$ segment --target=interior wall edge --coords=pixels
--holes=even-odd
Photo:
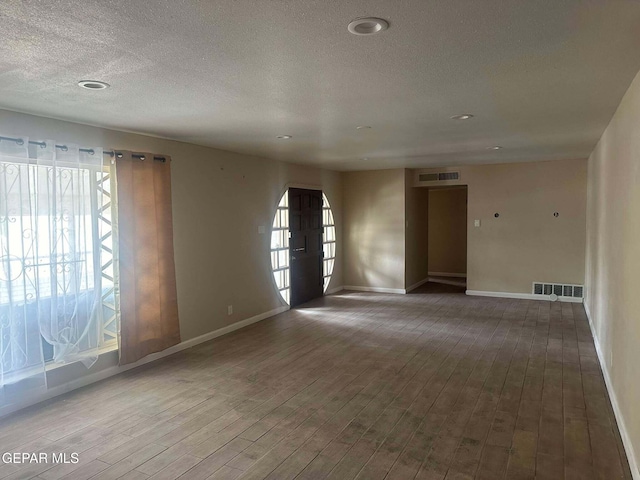
[[[423,279],[406,288],[405,293],[408,293],[412,291],[421,286],[429,281],[429,277],[427,277]]]
[[[612,407],[630,468],[633,480],[640,480],[640,469],[626,424],[624,417],[620,408],[610,375],[600,343],[597,334],[590,310],[587,302],[584,302],[584,307],[593,339],[596,352]]]
[[[336,287],[328,289],[327,290],[325,293],[325,295],[329,295],[340,292],[341,291],[345,289],[345,287],[343,286],[336,286]]]
[[[640,138],[637,134],[640,117],[640,73],[638,73],[628,89],[589,158],[588,169],[586,274],[585,279],[585,304],[597,354],[600,361],[605,387],[608,392],[630,468],[635,479],[640,479],[640,385],[638,381],[640,333],[638,283],[638,267],[640,260],[640,166],[637,159],[640,148]]]

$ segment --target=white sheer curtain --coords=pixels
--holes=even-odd
[[[104,258],[111,255],[115,244],[112,240],[109,173],[104,170],[102,149],[96,148],[84,153],[77,146],[66,144],[57,149],[55,141],[49,140],[31,146],[26,137],[16,141],[0,140],[0,408],[19,401],[24,396],[46,388],[45,361],[63,362],[82,361],[88,368],[96,361],[99,350],[110,337],[116,338],[116,322],[105,330],[105,317],[116,312],[117,275],[113,268],[113,259]]]

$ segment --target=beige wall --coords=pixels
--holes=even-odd
[[[406,217],[405,240],[405,289],[410,290],[427,279],[429,270],[428,253],[429,223],[428,219],[429,201],[429,190],[413,187],[413,172],[405,169],[405,209]]]
[[[344,286],[350,286],[398,289],[405,289],[405,169],[388,170],[349,172],[343,174],[344,254]]]
[[[428,228],[428,254],[429,272],[436,273],[445,273],[466,275],[467,265],[467,190],[463,187],[429,189]]]
[[[601,358],[611,390],[613,403],[618,407],[618,421],[626,441],[627,453],[636,478],[640,478],[638,463],[640,459],[640,246],[640,74],[635,79],[622,101],[617,111],[589,159],[586,273],[586,303],[593,326],[595,339],[601,351]]]
[[[436,171],[461,171],[461,180],[447,185],[468,185],[467,248],[467,289],[477,291],[531,294],[533,281],[576,284],[583,284],[586,225],[587,160],[580,159],[557,161],[441,168]],[[425,270],[437,271],[428,263],[427,244],[419,245],[420,235],[427,236],[428,226],[421,227],[416,223],[419,199],[418,190],[429,191],[417,182],[417,174],[436,169],[412,170],[395,169],[390,170],[350,172],[343,174],[344,220],[344,285],[349,286],[403,290],[422,280]],[[477,218],[482,225],[477,228],[473,226]],[[552,216],[557,210],[559,217]]]
[[[440,169],[436,171],[461,171],[460,181],[451,184],[468,185],[467,286],[469,290],[494,292],[531,293],[533,281],[579,284],[584,283],[584,261],[586,226],[586,184],[587,160],[563,160],[558,161],[472,166]],[[436,169],[415,170],[416,185],[418,174]],[[481,227],[473,227],[476,219],[480,220]],[[557,210],[559,218],[552,216]]]
[[[336,267],[329,289],[342,284],[342,187],[339,173],[284,163],[146,136],[126,133],[0,110],[0,135],[26,135],[34,139],[54,139],[60,142],[76,143],[82,146],[98,146],[171,155],[175,255],[181,335],[184,341],[281,306],[282,302],[272,280],[269,251],[270,245],[269,231],[276,206],[287,184],[291,183],[321,187],[325,192],[333,209],[338,235]],[[227,316],[227,305],[234,305],[234,315]],[[265,225],[267,234],[258,234],[258,228]]]

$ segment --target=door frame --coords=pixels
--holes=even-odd
[[[419,186],[416,188],[425,188],[430,191],[433,190],[458,189],[466,189],[466,233],[465,231],[466,239],[466,255],[465,270],[464,278],[468,280],[469,262],[470,236],[471,229],[469,223],[469,185],[466,183],[458,183],[460,184],[443,185],[439,185]],[[429,249],[426,254],[429,255]]]
[[[287,182],[280,191],[272,205],[271,211],[271,217],[273,217],[274,212],[276,212],[280,201],[285,194],[288,194],[289,188],[295,188],[313,190],[317,190],[325,193],[321,185],[315,184],[308,184],[293,182]],[[268,225],[269,229],[265,229],[265,234],[268,230],[269,235],[267,240],[268,246],[269,271],[272,287],[277,297],[287,308],[291,308],[290,303],[285,302],[279,290],[274,277],[273,270],[270,257],[271,253],[271,237],[273,229],[273,222],[274,218],[270,218]],[[289,266],[289,289],[291,287],[290,264]],[[323,292],[323,296],[326,295],[327,292]]]
[[[304,253],[301,258],[297,258],[296,250],[292,250],[292,244],[289,243],[289,271],[290,306],[296,307],[325,295],[324,282],[324,240],[325,236],[324,227],[324,191],[320,188],[303,188],[290,186],[287,191],[289,198],[289,228],[292,229],[293,204],[291,194],[296,195],[291,190],[299,191],[300,199],[308,197],[319,199],[320,205],[318,210],[315,214],[314,202],[309,203],[308,208],[300,205],[301,213],[308,210],[311,215],[307,220],[314,218],[318,221],[319,227],[315,228],[310,225],[303,229],[304,221],[300,227],[300,232],[304,232]],[[317,285],[312,280],[311,271],[301,274],[311,266],[315,277],[316,267],[319,281]],[[296,287],[295,306],[294,304],[294,259],[296,264]],[[308,261],[318,258],[318,264]],[[290,229],[289,234],[289,242],[293,238]],[[293,236],[299,239],[299,232]],[[320,230],[318,238],[316,232]],[[317,245],[318,250],[312,246]],[[311,251],[307,250],[311,245]]]

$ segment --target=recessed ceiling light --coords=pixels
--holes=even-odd
[[[370,160],[369,159],[368,157],[362,157],[361,160],[366,161]]]
[[[83,80],[78,82],[78,85],[83,88],[91,90],[100,90],[105,89],[110,87],[110,85],[104,82],[92,80]]]
[[[371,129],[373,127],[365,125],[359,125],[361,126],[357,126],[356,129],[359,130]]]
[[[499,150],[503,148],[502,146],[497,145],[495,146],[487,147],[488,150]]]
[[[459,114],[451,117],[451,119],[458,120],[466,120],[470,119],[474,117],[474,115],[470,114]]]
[[[371,35],[379,33],[385,30],[389,27],[389,23],[384,19],[372,17],[368,17],[364,18],[359,18],[352,21],[348,24],[348,31],[353,34],[358,35]]]
[[[279,139],[291,139],[292,137],[292,135],[280,135],[275,138]]]

